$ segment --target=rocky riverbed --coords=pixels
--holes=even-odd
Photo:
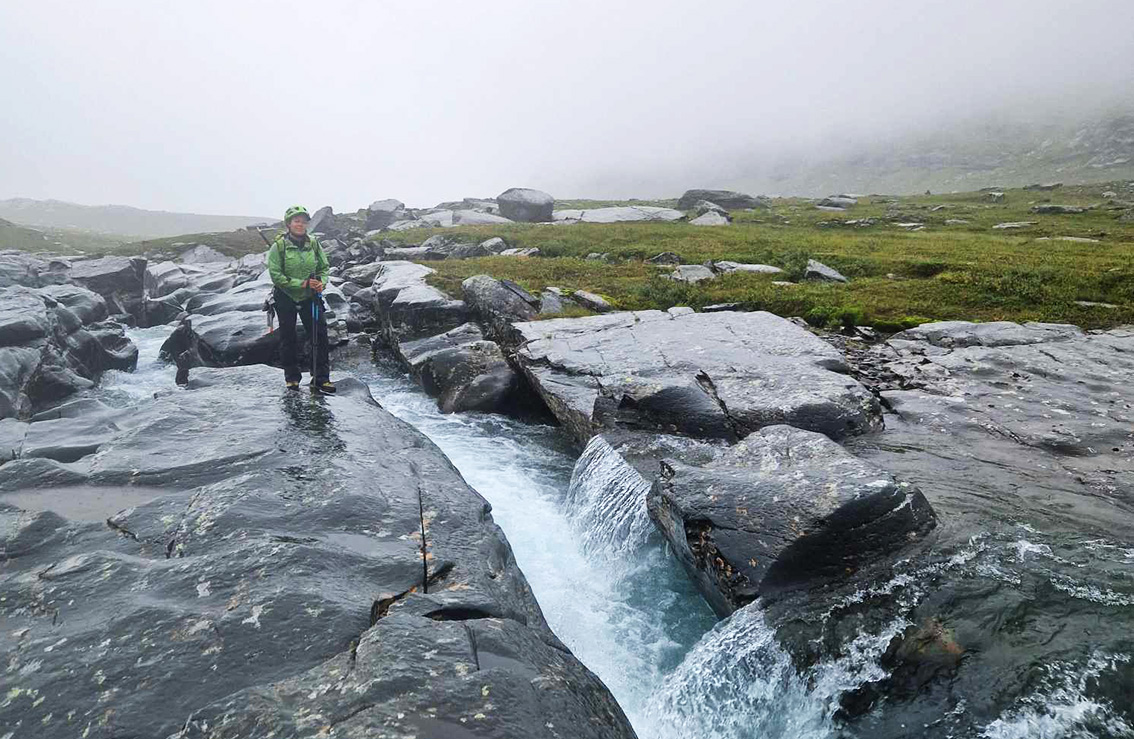
[[[648,695],[615,681],[643,736],[871,735],[1018,736],[1041,731],[1122,736],[1134,723],[1122,696],[1134,690],[1129,610],[1134,601],[1130,415],[1133,333],[1036,324],[927,324],[880,343],[845,347],[771,314],[681,309],[533,320],[563,298],[483,276],[467,279],[460,297],[427,286],[428,267],[358,254],[338,261],[339,363],[369,363],[370,345],[409,372],[446,412],[497,412],[554,420],[580,453],[564,505],[578,509],[585,549],[613,557],[667,550],[722,622],[665,668],[644,667]],[[429,441],[376,406],[365,387],[346,378],[341,396],[324,402],[281,393],[276,370],[245,366],[273,362],[273,343],[256,304],[264,284],[257,263],[144,266],[141,293],[92,278],[94,267],[12,261],[38,285],[4,287],[3,349],[35,350],[45,368],[64,367],[79,379],[54,394],[16,372],[0,388],[14,399],[0,424],[6,523],[5,639],[17,684],[1,712],[37,729],[82,720],[103,734],[233,736],[403,730],[426,736],[524,736],[633,735],[611,693],[554,637],[486,504]],[[122,323],[151,323],[153,303],[180,292],[163,356],[178,365],[184,390],[165,385],[130,412],[90,395],[102,371],[133,366]],[[75,346],[118,346],[124,364],[92,363]],[[477,686],[480,653],[500,680]],[[156,704],[177,706],[172,719],[144,710]],[[369,331],[368,343],[347,343],[346,330]]]

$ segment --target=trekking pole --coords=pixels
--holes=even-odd
[[[312,316],[311,341],[311,381],[313,389],[318,389],[316,378],[318,343],[318,293],[311,287],[312,296],[311,300]],[[312,280],[316,279],[316,275],[313,271],[307,279]]]
[[[269,334],[274,332],[275,314],[274,288],[273,291],[265,301],[263,305],[263,310],[265,311],[268,331]],[[256,231],[271,251],[272,245],[261,230],[257,226]]]

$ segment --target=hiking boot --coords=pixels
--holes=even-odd
[[[333,383],[328,380],[314,381],[314,379],[311,383],[312,392],[313,391],[328,395],[336,394],[336,389]]]
[[[286,383],[286,389],[293,391],[297,391],[299,388],[299,381],[289,380]]]

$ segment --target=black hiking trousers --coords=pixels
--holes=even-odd
[[[301,319],[308,337],[311,337],[313,319],[312,312],[312,302],[317,300],[318,310],[318,347],[316,361],[316,373],[313,379],[318,383],[330,380],[328,336],[324,304],[321,296],[315,296],[297,303],[279,289],[274,289],[275,309],[279,323],[280,341],[280,361],[285,373],[285,382],[300,382],[302,373],[299,363],[299,351],[296,324],[297,315]]]

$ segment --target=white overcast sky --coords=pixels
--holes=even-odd
[[[389,196],[419,207],[465,196],[492,196],[511,186],[537,187],[560,197],[672,197],[688,187],[740,185],[735,161],[807,148],[835,137],[872,137],[990,111],[1065,111],[1130,93],[1134,80],[1134,0],[916,0],[687,2],[402,0],[395,2],[0,0],[0,198],[22,196],[195,212],[271,215],[294,203],[350,210]]]

